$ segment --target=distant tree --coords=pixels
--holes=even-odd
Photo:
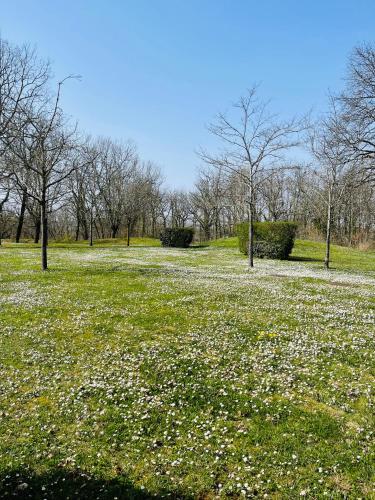
[[[135,147],[131,144],[120,144],[107,139],[102,138],[97,141],[95,146],[98,152],[98,156],[94,164],[95,185],[98,192],[98,202],[101,208],[102,214],[101,219],[104,224],[103,217],[105,217],[108,222],[111,237],[116,238],[121,227],[124,221],[125,211],[126,187],[129,180],[132,176],[137,165],[138,157]]]
[[[195,221],[198,222],[203,232],[204,240],[207,241],[211,239],[212,228],[215,228],[215,237],[218,237],[220,221],[220,214],[223,207],[224,185],[224,178],[223,173],[219,168],[216,172],[201,169],[198,179],[195,184],[195,190],[190,195],[190,209]]]
[[[259,189],[263,207],[264,219],[271,221],[278,221],[288,217],[289,211],[287,196],[287,188],[286,184],[288,180],[283,171],[279,172],[276,171],[273,175],[267,175],[263,182],[261,184]]]
[[[348,185],[354,184],[354,179],[357,173],[356,169],[356,165],[348,151],[347,145],[342,140],[341,134],[342,128],[342,116],[338,113],[333,100],[329,114],[316,125],[310,136],[310,147],[312,153],[319,165],[319,169],[314,171],[323,183],[323,201],[327,208],[325,267],[328,269],[330,265],[330,252],[332,228],[335,212]]]
[[[144,187],[144,200],[143,211],[149,215],[151,227],[150,232],[151,236],[155,237],[158,236],[156,232],[158,223],[162,210],[163,197],[162,186],[163,179],[160,170],[154,166],[149,164],[147,168],[148,171],[147,176],[147,180]]]
[[[139,233],[142,237],[147,234],[156,237],[156,233],[157,225],[160,213],[161,193],[161,187],[163,179],[159,168],[151,161],[139,162],[138,168],[139,176],[139,205],[138,203],[139,213],[137,219],[139,226]]]
[[[169,196],[171,212],[171,224],[172,228],[184,228],[191,214],[191,210],[189,197],[187,193],[181,190],[172,190]]]
[[[100,155],[100,151],[89,136],[76,148],[76,154],[81,167],[74,170],[67,180],[67,184],[66,188],[68,192],[69,202],[68,206],[71,210],[76,224],[75,229],[75,240],[77,241],[82,233],[82,238],[89,241],[89,245],[92,246],[93,240],[93,227],[95,220],[95,215],[98,209],[98,204],[97,197],[99,192],[96,183],[97,180],[95,167]]]

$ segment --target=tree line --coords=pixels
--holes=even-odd
[[[253,222],[261,220],[271,221],[290,220],[298,223],[301,235],[326,238],[326,267],[330,266],[330,240],[350,245],[370,244],[374,241],[375,163],[375,49],[370,44],[355,48],[349,60],[345,86],[343,91],[329,97],[326,113],[314,120],[306,116],[283,121],[272,112],[270,103],[260,100],[257,86],[249,89],[227,113],[220,113],[208,128],[218,142],[217,152],[201,149],[198,153],[202,163],[192,190],[173,190],[165,188],[163,174],[153,162],[143,160],[135,145],[130,141],[121,142],[102,137],[96,138],[85,135],[64,112],[61,105],[61,95],[65,87],[78,77],[70,75],[54,85],[49,63],[40,59],[35,51],[26,45],[18,47],[0,38],[0,239],[11,238],[18,242],[25,238],[41,244],[41,261],[43,270],[48,268],[47,253],[48,239],[86,240],[91,246],[97,238],[126,238],[128,246],[133,235],[159,237],[160,229],[168,227],[193,227],[199,241],[233,235],[238,222],[249,221],[249,265],[253,266]],[[305,152],[304,161],[293,159],[293,150]]]

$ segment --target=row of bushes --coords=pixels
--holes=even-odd
[[[293,248],[297,227],[296,223],[285,221],[278,222],[255,222],[253,226],[254,234],[254,256],[260,258],[283,259],[287,259]],[[165,228],[159,237],[163,247],[174,247],[187,248],[193,240],[194,232],[193,228]],[[249,223],[241,223],[236,226],[236,232],[239,242],[239,248],[241,252],[247,255],[249,248]]]
[[[286,221],[280,221],[276,222],[256,222],[253,224],[254,236],[254,256],[260,258],[283,259],[287,259],[293,249],[297,228],[297,224]],[[239,248],[241,252],[247,255],[249,248],[249,223],[241,223],[236,226],[236,231],[239,241]]]

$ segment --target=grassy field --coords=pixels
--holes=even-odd
[[[254,271],[248,272],[245,258],[238,253],[232,238],[208,246],[182,250],[158,248],[153,240],[133,240],[130,249],[120,242],[109,241],[89,248],[81,244],[58,243],[50,246],[50,272],[39,272],[39,250],[32,244],[4,244],[0,251],[0,497],[53,499],[210,498],[374,498],[374,417],[375,253],[333,247],[333,271],[322,270],[323,244],[298,241],[290,261],[256,260]]]

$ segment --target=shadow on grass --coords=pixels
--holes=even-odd
[[[206,248],[207,248],[211,245],[207,244],[201,243],[203,244],[195,244],[187,248],[191,250],[197,249]]]
[[[117,498],[119,500],[139,500],[155,498],[159,499],[167,497],[184,500],[191,500],[193,496],[177,490],[162,490],[157,493],[151,493],[146,490],[135,486],[120,470],[116,478],[109,480],[101,479],[93,477],[80,470],[72,470],[57,469],[41,474],[28,470],[14,470],[0,473],[0,498],[33,499],[64,500],[68,499],[83,500],[93,500],[97,499],[104,500]]]
[[[162,248],[158,245],[136,244],[130,244],[129,246],[125,243],[126,244],[118,243],[109,244],[103,243],[97,243],[92,246],[80,244],[72,244],[66,243],[68,244],[53,244],[48,248],[51,250],[55,249],[59,249],[86,250],[104,249],[111,250],[128,249],[141,248]],[[33,248],[38,248],[37,246]]]
[[[302,262],[318,262],[323,263],[323,259],[315,258],[311,257],[295,256],[289,256],[287,260],[291,261]]]

